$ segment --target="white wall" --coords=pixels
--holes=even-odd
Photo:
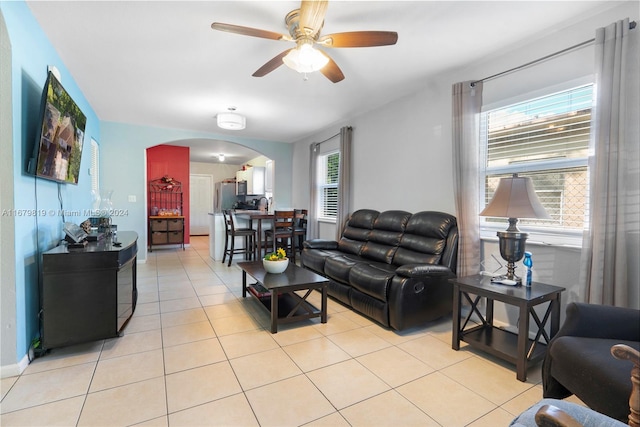
[[[214,183],[223,181],[225,179],[235,178],[236,171],[240,170],[240,166],[228,164],[211,163],[195,162],[190,162],[190,174],[212,175]]]
[[[368,208],[380,210],[399,209],[414,212],[425,210],[436,210],[454,213],[453,189],[451,179],[451,145],[443,137],[443,120],[451,121],[449,117],[437,114],[440,108],[438,100],[445,97],[440,86],[420,90],[416,94],[388,104],[377,110],[366,113],[347,122],[338,124],[327,132],[295,144],[293,170],[301,178],[295,180],[293,191],[294,204],[309,205],[309,185],[308,168],[310,143],[323,140],[338,132],[342,125],[353,126],[352,167],[352,209]],[[448,95],[450,88],[443,91]]]
[[[308,204],[308,175],[309,143],[320,141],[337,132],[342,125],[353,126],[353,144],[352,209],[369,208],[380,210],[403,209],[408,211],[437,210],[455,214],[453,194],[451,128],[451,87],[455,82],[480,79],[513,68],[574,45],[593,38],[597,28],[627,17],[638,22],[639,14],[637,1],[605,6],[609,8],[563,28],[551,28],[535,38],[518,43],[514,49],[488,57],[481,63],[468,65],[461,69],[452,70],[424,83],[411,94],[377,109],[343,122],[295,144],[293,172],[298,177],[293,187],[293,200],[296,205]],[[593,45],[577,51],[485,83],[483,100],[491,103],[525,94],[530,94],[564,81],[591,75],[593,68]],[[563,295],[562,313],[567,301],[583,300],[584,296],[577,287],[581,252],[575,248],[529,245],[534,255],[534,280],[567,287]],[[515,320],[510,312],[496,308],[496,319],[513,324]],[[483,244],[483,255],[490,260],[490,253],[497,253],[497,245],[490,241]]]
[[[247,164],[249,164],[253,166],[265,167],[266,165],[267,160],[269,160],[269,158],[264,156],[258,156],[248,161]]]

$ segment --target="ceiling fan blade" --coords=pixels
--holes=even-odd
[[[314,37],[318,34],[323,25],[324,19],[328,5],[328,1],[324,0],[319,1],[302,1],[300,9],[299,28],[305,31],[309,36]]]
[[[293,49],[288,49],[279,54],[275,57],[266,63],[251,75],[257,77],[262,77],[269,73],[273,71],[283,64],[282,59]]]
[[[223,31],[237,34],[250,36],[269,39],[276,40],[285,40],[289,41],[291,40],[290,36],[279,33],[247,27],[229,24],[215,22],[211,24],[211,28],[215,30]]]
[[[356,31],[354,32],[346,32],[330,34],[320,38],[317,43],[327,47],[339,48],[350,47],[369,47],[391,45],[396,44],[399,35],[395,32],[383,31]]]
[[[322,51],[318,50],[325,56],[329,59],[329,62],[319,71],[327,78],[334,83],[342,81],[345,77],[342,71],[331,57]]]

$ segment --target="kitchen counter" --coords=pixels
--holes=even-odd
[[[215,260],[222,260],[222,252],[224,244],[224,221],[222,213],[217,213],[209,212],[209,257]],[[221,236],[222,241],[219,240]]]
[[[216,261],[222,261],[224,253],[224,247],[226,228],[222,213],[213,213],[209,212],[209,226],[210,230],[209,237],[209,256]],[[259,240],[262,240],[263,230],[271,229],[271,221],[268,221],[273,218],[273,213],[257,210],[238,209],[234,210],[235,222],[236,227],[241,228],[245,228],[251,226],[256,228],[260,233]],[[236,242],[236,247],[240,247],[243,244],[240,236]]]

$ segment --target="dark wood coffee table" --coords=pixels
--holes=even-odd
[[[270,274],[265,271],[261,261],[240,262],[236,264],[243,270],[242,283],[243,281],[242,296],[246,297],[247,291],[261,302],[264,307],[271,313],[271,333],[277,333],[277,324],[286,323],[313,318],[320,317],[322,323],[327,323],[327,290],[328,280],[324,277],[291,263],[283,273],[277,274]],[[317,289],[322,293],[320,310],[306,300],[313,291]],[[247,274],[255,279],[257,283],[247,284]],[[305,294],[301,296],[295,291],[303,291],[307,290]]]

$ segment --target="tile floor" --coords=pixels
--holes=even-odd
[[[241,270],[235,265],[229,267],[208,257],[208,237],[193,237],[188,249],[155,249],[145,264],[138,264],[138,306],[122,337],[54,350],[31,363],[20,377],[2,379],[1,426],[76,426],[410,426],[507,426],[513,417],[541,398],[540,365],[529,370],[527,383],[516,380],[514,367],[465,346],[459,351],[451,350],[451,317],[401,334],[390,331],[330,300],[328,324],[310,320],[280,327],[278,334],[270,334],[268,315],[254,298],[241,298]]]

